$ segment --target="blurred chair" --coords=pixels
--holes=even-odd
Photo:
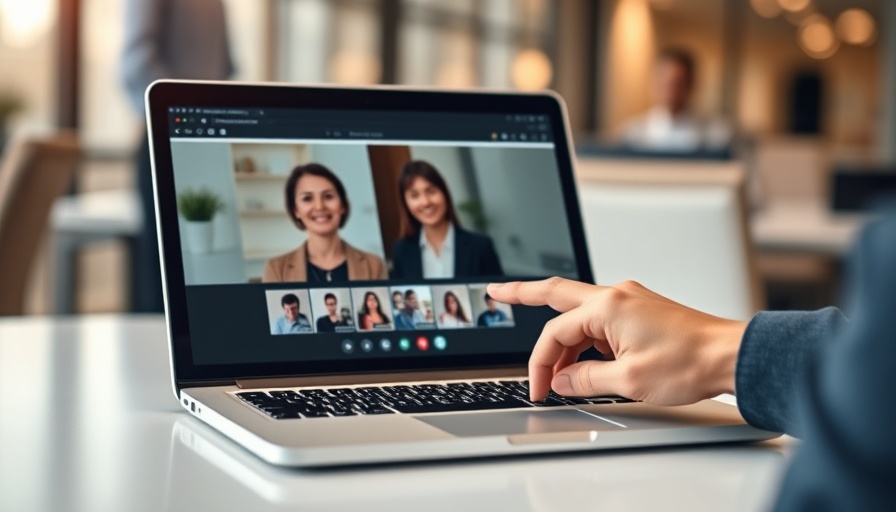
[[[830,163],[829,148],[821,138],[808,136],[771,136],[757,139],[754,156],[755,169],[760,183],[762,226],[796,224],[810,224],[803,216],[815,219],[827,217],[829,211]],[[769,229],[755,230],[757,247],[759,251],[758,268],[768,291],[769,308],[778,309],[813,309],[831,304],[836,294],[837,270],[837,258],[825,250],[817,251],[805,249],[796,236],[787,236],[794,243],[791,249],[766,238]],[[813,233],[840,232],[835,226],[831,229],[819,229],[805,230]],[[814,222],[823,228],[825,223]],[[766,222],[773,215],[774,222]]]
[[[606,285],[632,279],[659,293],[690,307],[726,318],[747,319],[764,306],[763,292],[755,270],[754,256],[746,215],[744,171],[737,162],[708,162],[612,160],[580,159],[577,164],[577,177],[588,246],[597,282]]]
[[[75,134],[64,132],[51,137],[38,139],[25,139],[12,144],[7,150],[0,165],[0,284],[0,315],[18,315],[23,314],[26,288],[39,247],[44,237],[52,204],[69,186],[73,178],[80,156],[79,146]]]
[[[50,221],[54,244],[54,267],[53,278],[54,298],[53,313],[58,314],[72,314],[77,312],[76,302],[76,288],[79,281],[77,259],[80,251],[96,242],[121,241],[130,254],[134,255],[136,238],[144,227],[139,196],[133,190],[105,190],[60,197],[53,206]],[[122,282],[127,283],[126,277]]]
[[[829,159],[828,151],[824,141],[815,137],[769,137],[758,140],[755,145],[754,162],[760,182],[763,204],[781,202],[824,202],[827,198]]]

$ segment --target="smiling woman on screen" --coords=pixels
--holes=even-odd
[[[399,189],[401,224],[401,239],[396,242],[393,251],[393,278],[419,279],[502,276],[503,270],[492,241],[488,236],[468,231],[462,228],[454,208],[451,194],[443,177],[433,165],[424,161],[411,161],[403,167],[399,180]]]
[[[331,170],[320,164],[311,163],[294,168],[287,181],[284,190],[286,211],[293,222],[299,229],[307,232],[307,240],[294,250],[269,260],[265,265],[262,282],[330,282],[385,279],[386,273],[383,261],[379,256],[359,250],[341,239],[339,231],[346,223],[350,212],[350,204],[343,184]]]

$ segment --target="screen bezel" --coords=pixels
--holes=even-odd
[[[444,112],[545,114],[549,116],[555,144],[562,191],[579,275],[583,281],[594,283],[576,190],[569,132],[562,100],[553,93],[528,93],[415,90],[396,87],[342,88],[286,85],[162,80],[154,83],[147,89],[147,112],[152,151],[156,214],[159,236],[173,372],[176,385],[231,382],[243,378],[264,378],[325,375],[483,368],[526,365],[531,351],[484,355],[403,357],[389,360],[354,358],[343,361],[284,362],[210,365],[194,365],[188,319],[185,281],[180,242],[168,117],[172,107],[295,108]],[[539,333],[532,333],[533,343]]]

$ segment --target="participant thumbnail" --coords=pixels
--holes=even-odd
[[[357,331],[390,331],[395,329],[388,304],[389,289],[385,287],[366,287],[351,289],[352,300],[357,316],[356,325]]]
[[[439,328],[465,328],[474,326],[474,322],[472,316],[472,311],[468,288],[464,285],[445,285],[443,286],[432,286],[433,302],[434,302],[437,324]]]
[[[275,289],[265,291],[269,319],[270,331],[272,335],[300,334],[313,333],[313,328],[306,311],[310,311],[310,302],[308,290]]]
[[[511,306],[496,301],[488,295],[486,289],[488,284],[470,284],[469,289],[472,304],[473,316],[478,327],[514,327],[513,312]]]
[[[431,291],[429,286],[403,286],[391,288],[393,303],[395,326],[397,330],[407,330],[432,329],[436,327]],[[395,303],[400,293],[401,303]]]
[[[311,307],[315,321],[315,329],[317,333],[340,332],[353,332],[355,328],[355,323],[351,313],[351,291],[347,288],[340,288],[336,289],[314,289],[310,290]]]

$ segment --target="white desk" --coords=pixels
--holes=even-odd
[[[102,316],[60,319],[0,319],[0,511],[76,511],[332,510],[443,511],[501,510],[530,511],[626,510],[703,511],[765,509],[773,498],[785,458],[787,440],[754,445],[631,451],[597,455],[528,457],[519,459],[407,465],[314,472],[287,470],[269,466],[179,410],[170,385],[164,324],[159,317]]]
[[[797,200],[770,204],[754,214],[751,220],[751,229],[757,249],[765,251],[800,253],[827,256],[842,257],[847,254],[856,237],[869,218],[866,214],[836,214],[830,211],[827,205],[817,201]]]

